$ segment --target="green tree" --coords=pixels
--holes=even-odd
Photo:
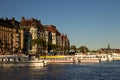
[[[77,49],[84,54],[85,54],[90,51],[88,49],[86,46],[82,46]]]
[[[48,46],[49,51],[52,50],[55,52],[57,52],[58,48],[60,48],[60,46],[58,45],[49,43]]]
[[[77,49],[75,45],[72,45],[70,48],[70,50],[74,51],[72,52],[77,52]]]
[[[63,48],[65,52],[64,55],[70,54],[68,53],[69,51],[69,47],[68,46],[64,46]]]
[[[40,52],[41,54],[43,49],[44,50],[46,48],[46,44],[45,40],[41,38],[42,39],[33,39],[32,41],[32,45],[33,47],[36,43],[38,46],[38,52],[36,54],[37,56]]]

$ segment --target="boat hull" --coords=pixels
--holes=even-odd
[[[73,60],[43,60],[47,63],[73,63]]]
[[[23,62],[2,62],[0,63],[0,67],[41,67],[45,66],[43,62],[37,61],[27,61]]]
[[[79,59],[79,62],[82,63],[97,63],[102,62],[98,59]]]

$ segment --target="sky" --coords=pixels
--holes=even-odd
[[[23,16],[28,19],[33,17],[39,20],[40,20],[43,25],[55,25],[60,32],[66,34],[68,37],[70,41],[70,45],[76,45],[76,47],[85,46],[89,48],[87,49],[93,49],[95,50],[101,48],[107,48],[109,43],[111,48],[116,48],[120,49],[120,0],[0,0],[0,17],[2,17],[6,18],[6,17],[10,18],[15,17],[16,20],[20,21]]]

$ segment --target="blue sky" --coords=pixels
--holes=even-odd
[[[52,24],[58,27],[56,28],[62,33],[67,34],[70,40],[70,44],[72,45],[76,45],[78,47],[82,46],[86,46],[90,49],[94,49],[105,48],[108,46],[108,42],[110,44],[111,48],[119,48],[120,50],[120,0],[0,0],[0,17],[5,17],[3,18],[9,17],[7,18],[15,17],[19,22],[21,18],[22,17],[29,18],[33,17],[39,19],[43,25],[48,25]]]

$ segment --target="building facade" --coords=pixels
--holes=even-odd
[[[49,39],[48,39],[51,44],[56,45],[55,48],[56,46],[55,52],[57,52],[59,54],[68,54],[69,52],[69,40],[67,36],[67,35],[62,34],[57,30],[56,26],[52,25],[48,25],[46,26],[49,32],[48,36],[49,34]],[[54,50],[53,51],[54,53]]]
[[[23,50],[24,46],[24,30],[21,30],[19,27],[19,22],[17,22],[14,18],[10,19],[6,18],[6,19],[1,18],[3,19],[0,19],[0,35],[1,45],[2,43],[1,48],[1,53],[12,53],[10,52],[14,53],[17,52],[21,52]]]
[[[1,18],[0,21],[0,52],[3,53],[18,53],[23,52],[27,54],[29,54],[31,52],[35,54],[39,51],[41,46],[37,44],[39,43],[38,42],[34,45],[32,45],[32,41],[37,40],[37,41],[44,40],[45,44],[45,48],[44,46],[42,53],[43,52],[47,54],[50,50],[53,50],[53,48],[48,48],[50,47],[49,43],[55,46],[57,45],[57,47],[55,51],[55,52],[64,53],[69,51],[64,49],[68,48],[67,49],[69,48],[69,40],[67,36],[62,34],[57,30],[56,26],[52,25],[47,25],[45,26],[41,24],[40,20],[34,19],[35,18],[26,19],[23,17],[22,17],[20,22],[16,21],[15,18],[10,19],[6,18],[6,19]]]

